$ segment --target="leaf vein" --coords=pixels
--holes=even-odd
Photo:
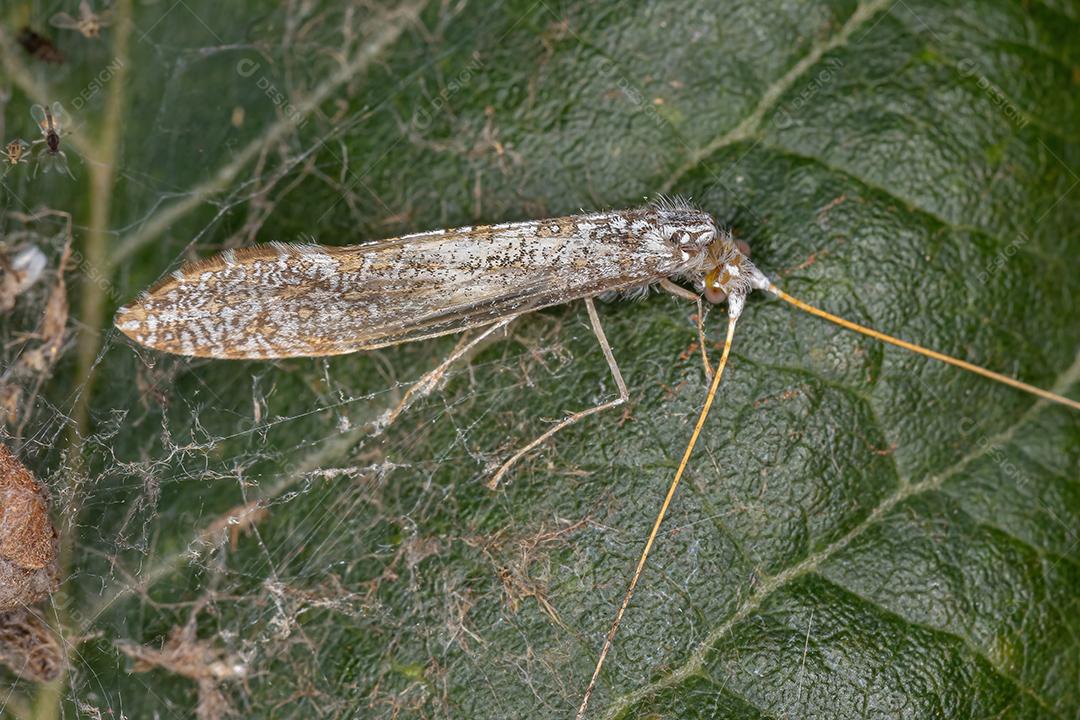
[[[687,661],[664,677],[617,698],[602,717],[612,720],[643,699],[678,683],[702,669],[707,651],[721,638],[760,607],[765,600],[797,578],[814,571],[824,562],[843,550],[864,532],[874,526],[902,501],[929,491],[936,490],[948,479],[994,447],[1010,440],[1020,428],[1051,403],[1039,399],[1010,426],[940,473],[918,483],[906,484],[888,496],[869,513],[865,519],[820,552],[813,554],[775,575],[761,577],[757,592],[741,607],[726,620],[708,633],[705,638],[691,653]],[[1080,380],[1080,353],[1071,365],[1059,375],[1054,389],[1059,392]]]
[[[754,138],[757,134],[765,115],[774,108],[781,97],[820,60],[824,53],[845,45],[853,33],[889,5],[891,0],[872,0],[860,5],[837,33],[825,40],[814,44],[809,52],[801,58],[783,75],[765,89],[759,102],[751,112],[735,127],[692,152],[684,163],[677,168],[661,185],[661,193],[668,193],[680,179],[707,158],[723,147]]]
[[[813,573],[818,578],[841,591],[857,599],[866,606],[883,615],[897,619],[903,623],[952,640],[959,644],[969,655],[986,663],[998,676],[1007,681],[1023,693],[1028,695],[1043,709],[1055,717],[1061,717],[1038,692],[1022,683],[1019,679],[996,664],[976,645],[969,639],[955,631],[910,618],[884,606],[876,599],[863,595],[819,573]]]
[[[909,210],[920,214],[946,228],[954,231],[971,233],[994,241],[1001,245],[1006,245],[1013,241],[1008,241],[983,228],[953,221],[920,204],[917,200],[904,197],[886,187],[877,184],[853,171],[831,164],[818,156],[801,154],[792,149],[778,145],[769,144],[761,146],[766,150],[774,153],[778,156],[812,163],[834,174],[851,179],[873,192],[900,205]],[[1017,252],[1030,252],[1037,257],[1040,257],[1025,245],[1016,246]]]

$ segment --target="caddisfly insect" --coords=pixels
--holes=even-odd
[[[1080,403],[983,368],[850,322],[791,297],[768,279],[711,216],[680,201],[661,201],[640,209],[579,215],[534,221],[434,231],[350,247],[274,244],[224,253],[208,260],[183,266],[117,314],[116,327],[138,343],[167,352],[204,357],[261,359],[342,354],[423,339],[483,326],[501,327],[522,313],[583,298],[592,324],[619,391],[618,398],[568,416],[507,460],[488,483],[493,488],[517,460],[563,428],[587,416],[627,401],[629,394],[598,320],[592,297],[611,292],[634,294],[654,285],[697,302],[727,303],[728,323],[721,358],[713,374],[702,345],[705,369],[713,375],[707,397],[604,644],[577,714],[581,718],[714,399],[730,353],[735,325],[752,290],[763,290],[801,310],[876,339],[964,369],[1043,398],[1080,410]],[[689,283],[694,293],[676,282]]]

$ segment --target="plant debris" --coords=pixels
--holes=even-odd
[[[196,715],[199,720],[218,720],[233,713],[233,707],[220,686],[230,681],[243,680],[247,674],[247,666],[240,658],[231,656],[212,639],[199,639],[197,635],[196,618],[204,603],[198,602],[187,623],[172,630],[168,639],[160,649],[127,641],[117,641],[115,647],[134,660],[133,671],[144,672],[159,668],[195,681],[198,693]]]
[[[22,679],[38,682],[50,682],[59,677],[64,667],[64,653],[55,634],[41,615],[31,608],[21,608],[0,614],[0,661]]]
[[[55,276],[39,311],[35,309],[33,328],[21,333],[16,341],[4,349],[6,366],[0,369],[0,426],[14,438],[19,439],[36,406],[38,393],[50,377],[68,338],[67,325],[69,314],[67,287],[64,274],[71,261],[72,232],[70,214],[46,209],[31,215],[10,212],[8,216],[26,223],[52,216],[60,217],[65,221],[64,242]],[[0,260],[0,312],[8,300],[13,307],[16,297],[30,287],[44,271],[47,261],[44,255],[34,247],[38,254],[26,249],[11,254],[7,260]]]
[[[32,57],[43,62],[51,64],[63,64],[66,58],[65,54],[57,48],[51,39],[35,31],[29,27],[22,27],[16,39],[20,46]]]
[[[47,258],[37,246],[29,245],[21,248],[0,250],[0,313],[5,313],[13,309],[17,298],[34,284],[40,277],[47,263]]]
[[[59,578],[58,551],[58,534],[49,517],[49,504],[47,491],[17,459],[5,445],[0,444],[0,661],[22,678],[43,682],[52,680],[59,676],[64,665],[63,651],[50,627],[30,606],[48,597],[57,587]]]

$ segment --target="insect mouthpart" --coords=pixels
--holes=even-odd
[[[725,303],[732,288],[733,280],[741,274],[739,268],[733,265],[717,266],[707,273],[704,280],[703,296],[709,302],[715,304]]]
[[[717,239],[709,248],[709,269],[700,282],[698,288],[708,302],[715,304],[727,302],[729,315],[736,317],[740,314],[746,298],[753,289],[768,289],[769,281],[749,259],[749,248],[744,242],[734,240],[730,232],[726,231],[721,233]]]

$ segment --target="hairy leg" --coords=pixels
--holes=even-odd
[[[589,416],[625,403],[630,397],[620,370],[615,360],[601,325],[592,298],[584,298],[592,327],[618,388],[619,396],[614,399],[584,410],[572,413],[516,452],[502,464],[486,484],[491,489],[495,489],[506,474],[519,460],[561,430]]]

